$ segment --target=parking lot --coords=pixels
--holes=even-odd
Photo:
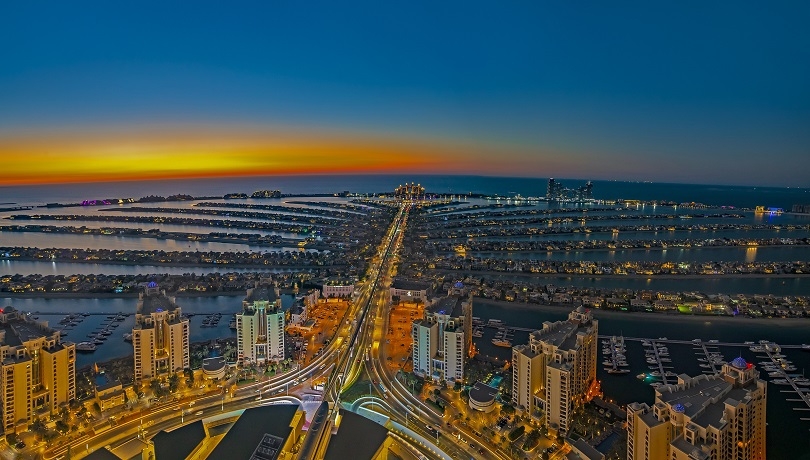
[[[310,327],[290,326],[288,332],[292,338],[293,346],[293,359],[300,361],[302,365],[306,365],[322,353],[323,348],[331,342],[339,325],[350,305],[348,301],[337,299],[320,299],[317,303],[311,307],[308,313],[308,319],[315,322]]]
[[[411,372],[412,368],[411,351],[412,347],[411,326],[413,321],[420,319],[424,317],[424,304],[410,303],[403,302],[391,307],[389,321],[389,327],[385,337],[386,341],[387,359],[387,364],[391,370],[401,369],[406,372]]]

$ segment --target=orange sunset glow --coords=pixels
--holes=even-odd
[[[437,142],[418,142],[393,139],[352,137],[344,135],[317,135],[308,133],[226,132],[214,130],[196,129],[183,132],[152,131],[133,133],[106,133],[89,135],[59,134],[42,137],[18,137],[0,139],[0,155],[4,160],[4,182],[8,185],[126,180],[286,174],[409,172],[445,172],[468,152],[463,146]]]

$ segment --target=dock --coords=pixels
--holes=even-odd
[[[783,369],[791,364],[779,353],[782,347],[774,343],[768,342],[755,347],[751,347],[753,352],[756,347],[756,353],[764,353],[767,358],[773,363],[773,367],[779,369],[774,373],[781,374],[778,378],[771,381],[776,384],[789,385],[793,390],[782,390],[779,392],[796,393],[800,398],[787,398],[787,401],[794,402],[802,402],[808,407],[797,407],[791,408],[795,411],[810,411],[810,388],[802,388],[797,382],[799,378]],[[803,417],[801,420],[810,422],[810,418]],[[806,382],[807,380],[802,376],[801,381]]]

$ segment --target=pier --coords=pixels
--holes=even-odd
[[[650,346],[651,350],[645,350],[645,355],[654,360],[655,364],[648,367],[657,369],[658,370],[651,374],[656,377],[660,376],[661,380],[661,384],[666,385],[670,383],[667,377],[674,377],[673,373],[668,369],[672,369],[673,367],[664,365],[664,357],[668,355],[668,350],[664,347],[667,352],[663,354],[659,347],[658,340],[654,339],[642,340],[642,344],[645,348]],[[655,372],[659,373],[660,375],[656,376]],[[653,387],[661,385],[657,384]]]
[[[708,369],[702,373],[715,374],[719,372],[718,365],[722,366],[724,362],[718,348],[714,347],[711,352],[704,341],[696,339],[692,342],[695,346],[694,349],[701,350],[705,358],[705,363],[700,365],[700,367]]]
[[[754,352],[761,353],[765,353],[765,356],[758,356],[762,358],[766,356],[777,370],[773,372],[769,372],[769,375],[779,374],[779,378],[772,380],[772,383],[779,385],[788,385],[793,389],[789,390],[780,390],[781,393],[796,393],[800,398],[787,398],[787,401],[794,402],[802,402],[808,407],[793,407],[793,411],[810,411],[810,388],[801,388],[797,382],[798,378],[793,374],[788,373],[786,369],[791,363],[785,359],[779,352],[782,347],[774,343],[765,343],[755,347],[751,347]],[[800,420],[805,421],[810,421],[810,417],[801,417]],[[800,381],[806,384],[807,380],[803,375]]]

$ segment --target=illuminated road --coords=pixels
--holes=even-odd
[[[442,418],[400,385],[393,383],[391,377],[381,365],[379,345],[387,326],[388,310],[387,291],[395,265],[395,256],[401,242],[409,210],[409,205],[402,205],[379,247],[378,253],[371,262],[364,283],[359,286],[355,297],[330,343],[321,355],[305,366],[258,382],[242,386],[230,393],[219,391],[179,401],[146,408],[120,416],[116,424],[100,432],[99,425],[95,425],[97,434],[87,435],[72,439],[69,444],[61,444],[44,451],[43,457],[48,459],[64,457],[70,444],[72,458],[81,458],[93,451],[108,445],[113,448],[137,436],[149,438],[160,431],[193,421],[263,404],[297,393],[307,393],[313,380],[327,378],[322,398],[330,404],[331,416],[339,407],[339,395],[351,386],[364,371],[376,376],[394,412],[389,415],[427,438],[434,437],[411,421],[415,418],[425,423],[432,423],[443,430],[440,445],[454,458],[496,458],[495,454],[482,457],[475,452],[466,452],[447,440]],[[323,449],[317,445],[308,451],[314,458]],[[321,444],[321,440],[310,440],[306,441]]]

